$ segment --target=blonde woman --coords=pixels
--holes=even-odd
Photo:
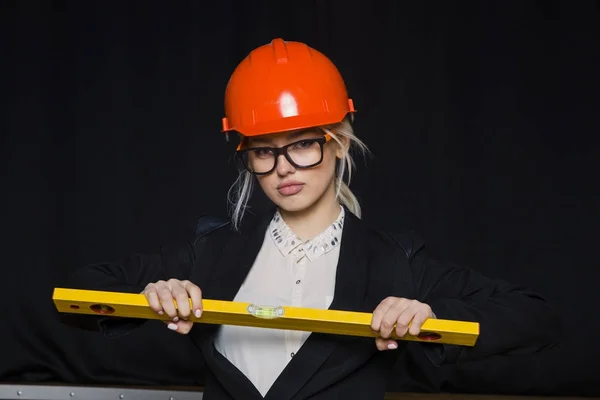
[[[226,89],[223,130],[230,139],[240,138],[236,156],[241,171],[229,194],[231,220],[175,250],[151,255],[138,255],[119,263],[93,265],[77,271],[73,284],[81,288],[143,292],[153,310],[170,318],[167,328],[190,337],[199,349],[209,369],[203,400],[256,399],[383,399],[391,369],[400,353],[410,348],[425,352],[433,363],[464,361],[493,354],[533,352],[556,341],[554,313],[541,298],[527,289],[488,279],[474,271],[428,259],[422,241],[412,234],[385,232],[362,221],[360,204],[348,186],[354,164],[351,156],[368,151],[364,143],[354,134],[351,121],[356,110],[337,69],[326,56],[302,43],[277,39],[252,51],[236,68]],[[202,298],[315,308],[373,312],[372,329],[379,334],[375,339],[235,326],[192,324],[188,316],[202,314]],[[390,340],[390,335],[419,334],[422,324],[431,317],[481,322],[481,337],[474,348]],[[259,187],[274,204],[273,212],[257,216],[246,213],[248,198],[254,189]],[[119,335],[145,322],[108,318],[98,321],[106,335]],[[180,306],[177,311],[173,304],[174,298]]]

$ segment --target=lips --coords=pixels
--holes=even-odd
[[[286,182],[279,185],[277,188],[278,191],[281,195],[288,196],[294,195],[298,193],[303,189],[304,185],[303,183],[294,181],[289,181],[291,182]]]

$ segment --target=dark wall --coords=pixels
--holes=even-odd
[[[202,381],[202,364],[186,340],[153,323],[127,338],[108,342],[92,334],[72,331],[58,324],[50,298],[54,283],[83,264],[117,258],[128,252],[150,250],[157,244],[186,238],[200,213],[226,215],[226,192],[236,173],[230,159],[233,149],[220,132],[224,88],[233,69],[251,49],[276,37],[303,41],[329,55],[345,77],[358,111],[355,127],[375,155],[364,162],[360,160],[352,186],[364,206],[364,217],[386,228],[402,226],[417,229],[439,256],[476,269],[488,275],[531,286],[555,305],[563,317],[567,343],[534,358],[492,359],[489,364],[428,372],[429,389],[584,394],[593,393],[598,345],[591,340],[600,327],[597,316],[599,196],[597,171],[599,167],[599,3],[594,1],[332,1],[273,2],[224,0],[178,2],[6,1],[1,4],[0,100],[1,104],[0,179],[4,282],[0,302],[5,308],[0,334],[0,376],[5,380],[24,380],[188,384]],[[130,361],[163,360],[149,377],[138,374]]]

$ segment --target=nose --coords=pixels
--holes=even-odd
[[[276,170],[278,175],[283,176],[285,176],[296,171],[293,165],[289,163],[289,162],[283,154],[282,154],[278,156],[278,157]]]

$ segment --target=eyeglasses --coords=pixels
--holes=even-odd
[[[313,167],[319,164],[323,161],[323,145],[332,138],[328,135],[317,138],[303,139],[286,145],[281,147],[255,147],[239,150],[236,152],[238,159],[247,170],[256,175],[263,175],[268,174],[275,169],[280,155],[283,155],[290,164],[296,168],[304,169]]]

